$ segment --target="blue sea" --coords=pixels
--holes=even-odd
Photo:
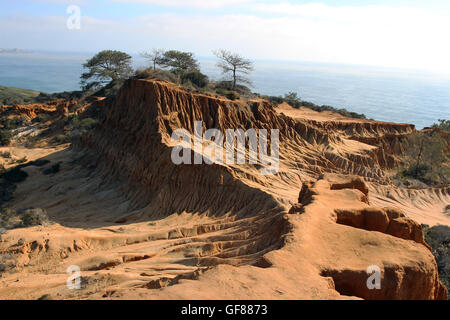
[[[369,118],[384,121],[415,124],[418,129],[434,124],[439,119],[450,119],[450,75],[431,73],[420,71],[363,66],[300,62],[265,61],[259,60],[255,62],[255,70],[250,77],[253,83],[252,91],[268,95],[282,95],[290,91],[297,92],[302,99],[321,105],[323,104],[364,114]],[[36,53],[0,54],[0,85],[37,90],[49,93],[75,90],[79,90],[79,77],[83,71],[82,64],[93,54],[83,53],[69,53],[35,52]],[[221,78],[220,72],[215,65],[215,60],[211,58],[199,58],[202,70],[211,78],[217,80]],[[143,67],[147,62],[140,57],[135,55],[133,62],[135,68]]]

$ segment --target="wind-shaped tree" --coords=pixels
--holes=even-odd
[[[121,51],[105,50],[98,53],[90,59],[85,62],[82,66],[89,71],[82,74],[80,83],[84,91],[85,90],[96,89],[107,84],[112,82],[116,83],[127,78],[132,74],[133,70],[131,66],[131,56]]]
[[[161,49],[153,49],[152,52],[142,52],[141,55],[143,57],[150,61],[153,65],[153,70],[156,70],[156,66],[162,64],[164,55],[165,54],[165,50]]]
[[[222,69],[223,74],[230,74],[232,77],[232,90],[235,90],[238,83],[242,83],[251,84],[250,80],[245,76],[249,74],[254,70],[253,63],[249,60],[244,58],[238,54],[225,50],[221,49],[219,50],[213,51],[214,55],[220,59],[220,60],[217,64],[218,67]]]
[[[160,61],[160,65],[164,67],[170,68],[170,70],[176,74],[182,74],[186,72],[195,71],[199,71],[199,64],[195,58],[193,53],[187,52],[183,52],[175,50],[165,51]]]

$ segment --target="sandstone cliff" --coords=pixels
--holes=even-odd
[[[314,119],[275,109],[263,100],[234,101],[188,92],[171,84],[156,81],[128,80],[115,99],[96,102],[105,114],[100,125],[83,137],[74,148],[48,156],[50,161],[63,161],[61,172],[44,180],[38,167],[26,168],[32,178],[18,186],[11,207],[41,207],[46,209],[55,224],[45,227],[12,230],[1,236],[0,255],[14,260],[13,270],[25,270],[21,282],[15,282],[18,274],[11,273],[0,280],[0,297],[37,297],[44,294],[65,298],[166,298],[203,299],[214,298],[345,299],[444,299],[448,293],[438,278],[435,260],[423,238],[420,224],[412,220],[408,210],[411,206],[405,196],[403,209],[388,207],[384,188],[392,188],[385,172],[396,164],[405,137],[415,129],[410,125],[346,119],[328,121]],[[261,164],[175,165],[171,160],[173,142],[170,135],[180,127],[194,133],[194,121],[202,121],[205,129],[278,129],[280,133],[280,168],[276,175],[260,175]],[[79,265],[85,280],[85,289],[74,293],[65,288],[65,269],[71,265]],[[425,198],[429,193],[439,195],[429,198],[430,205],[441,207],[450,201],[449,189],[423,191]],[[378,266],[381,272],[381,289],[371,290],[366,285],[368,266]],[[42,287],[42,281],[51,281],[51,287]]]

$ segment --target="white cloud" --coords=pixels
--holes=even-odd
[[[450,72],[450,42],[447,37],[450,26],[450,19],[440,12],[426,11],[408,7],[399,8],[386,6],[334,7],[318,4],[293,5],[289,4],[272,5],[259,3],[252,5],[254,12],[246,14],[225,14],[212,16],[207,14],[156,14],[127,19],[113,20],[101,20],[82,16],[82,30],[69,32],[64,29],[65,23],[64,19],[49,18],[45,22],[42,18],[18,17],[11,19],[1,19],[0,26],[1,30],[24,30],[19,36],[0,35],[0,41],[10,47],[30,47],[34,40],[38,45],[48,45],[48,49],[71,50],[82,51],[109,48],[119,49],[130,52],[137,52],[155,47],[173,48],[192,51],[200,55],[211,55],[211,49],[225,48],[235,51],[252,58],[303,60],[362,64],[422,69]],[[165,0],[175,5],[183,1]],[[200,2],[195,0],[186,0],[191,4]],[[30,21],[38,21],[33,26]],[[224,1],[218,0],[216,6]],[[161,0],[147,0],[154,2]]]
[[[260,10],[265,8],[272,13],[278,10],[281,14],[276,16],[240,15],[224,15],[219,17],[166,15],[142,18],[142,21],[151,21],[145,29],[157,32],[168,38],[175,39],[174,43],[187,45],[190,49],[207,54],[209,48],[228,47],[253,57],[279,59],[288,59],[377,65],[435,70],[450,72],[450,44],[447,33],[450,28],[450,19],[439,13],[410,8],[398,8],[382,6],[354,7],[332,7],[321,4],[279,6],[275,5],[254,7]]]

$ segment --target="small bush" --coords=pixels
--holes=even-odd
[[[32,120],[32,122],[36,122],[43,123],[47,122],[50,118],[50,115],[46,114],[38,114],[40,115],[36,115],[38,116]]]
[[[11,183],[19,183],[25,181],[28,176],[28,173],[22,170],[20,166],[18,166],[3,172],[0,176],[0,178],[2,178]]]
[[[225,95],[228,99],[232,100],[236,100],[240,98],[240,96],[238,92],[235,91],[231,91],[229,92]]]
[[[290,105],[295,108],[299,108],[302,106],[302,102],[300,98],[298,97],[297,93],[293,92],[288,92],[288,93],[284,95],[284,101],[288,103]]]
[[[262,98],[270,102],[270,103],[278,105],[283,103],[284,101],[282,97],[276,96],[270,96],[262,95],[261,98]]]
[[[429,185],[444,185],[449,183],[450,171],[449,167],[450,155],[447,150],[448,146],[448,141],[437,132],[430,130],[423,131],[414,133],[408,136],[405,145],[405,151],[402,157],[402,167],[399,168],[399,175],[402,176],[419,180]]]
[[[235,91],[231,91],[218,88],[220,89],[216,89],[216,93],[227,98],[231,100],[236,100],[240,98],[240,97],[239,93]]]
[[[193,71],[186,73],[181,76],[182,82],[182,83],[186,83],[188,81],[194,85],[200,88],[204,88],[208,85],[209,81],[207,76],[198,71]]]
[[[232,81],[220,81],[216,83],[215,84],[215,88],[218,89],[223,89],[229,91],[235,91],[241,95],[246,95],[248,96],[252,94],[250,89],[247,87],[243,85],[236,85],[236,86],[233,90],[233,85]]]
[[[6,146],[10,144],[11,139],[12,135],[10,131],[8,130],[0,130],[0,146]]]
[[[437,124],[433,124],[432,128],[438,128],[445,131],[450,131],[450,120],[440,119],[439,119]]]
[[[81,129],[88,130],[93,128],[97,125],[98,121],[92,118],[86,118],[82,120],[81,120],[79,125]]]
[[[13,194],[17,187],[14,184],[7,181],[0,181],[0,206],[1,206],[9,201],[13,199]]]
[[[28,227],[47,224],[49,220],[46,211],[43,209],[38,208],[34,209],[28,209],[24,211],[21,215],[21,227]]]
[[[430,168],[428,165],[422,164],[424,165],[412,165],[406,169],[401,172],[403,176],[412,178],[417,179],[422,181],[426,180],[426,175]]]
[[[34,148],[39,141],[39,136],[37,135],[28,135],[24,145],[25,145],[26,148]]]
[[[10,229],[24,227],[28,227],[40,225],[45,225],[49,223],[47,212],[43,209],[39,208],[26,209],[18,212],[7,208],[2,208],[0,212],[0,228]]]
[[[60,171],[60,163],[59,163],[52,165],[51,170],[52,168],[53,173],[56,173]]]
[[[136,79],[147,79],[160,80],[169,82],[173,83],[177,83],[178,79],[176,75],[169,71],[160,69],[153,70],[152,68],[148,68],[144,69],[140,69],[136,71],[135,76]]]
[[[20,118],[7,118],[0,121],[0,122],[3,126],[3,128],[10,130],[15,129],[21,126],[23,126],[26,121],[26,119],[22,117],[18,117]]]
[[[64,134],[60,134],[54,137],[54,141],[59,144],[67,143],[71,141],[70,137],[68,136],[70,135]]]
[[[16,225],[18,221],[18,219],[14,219],[18,216],[15,210],[13,210],[6,208],[2,208],[0,212],[0,228],[10,229],[14,227],[15,223]]]
[[[450,288],[450,227],[443,225],[438,225],[431,228],[425,225],[423,225],[424,236],[425,240],[432,248],[433,255],[435,256],[438,268],[439,278],[449,290]],[[450,299],[450,290],[448,296]]]
[[[53,93],[51,94],[40,92],[39,95],[35,98],[33,100],[34,102],[41,103],[47,102],[53,100],[59,99],[72,100],[80,99],[84,96],[84,92],[80,91],[73,91],[69,92],[66,91],[64,92]]]
[[[1,155],[0,153],[1,157],[9,159],[10,157],[11,159],[11,153],[9,152],[2,152]]]
[[[45,175],[48,175],[58,173],[60,170],[60,163],[57,163],[53,165],[49,168],[47,168],[41,172]]]
[[[78,117],[78,115],[74,114],[67,116],[65,120],[65,123],[74,127],[78,127],[80,123],[80,121]]]
[[[118,80],[113,80],[106,85],[97,90],[91,91],[93,90],[89,89],[84,93],[91,95],[95,97],[105,97],[108,99],[114,99],[122,86],[123,85],[125,80],[123,79],[116,79]]]
[[[216,88],[216,93],[220,95],[225,96],[229,91],[224,89],[218,88],[217,90]]]
[[[25,155],[23,158],[19,159],[16,160],[17,163],[22,164],[26,163],[27,162],[27,158]]]

